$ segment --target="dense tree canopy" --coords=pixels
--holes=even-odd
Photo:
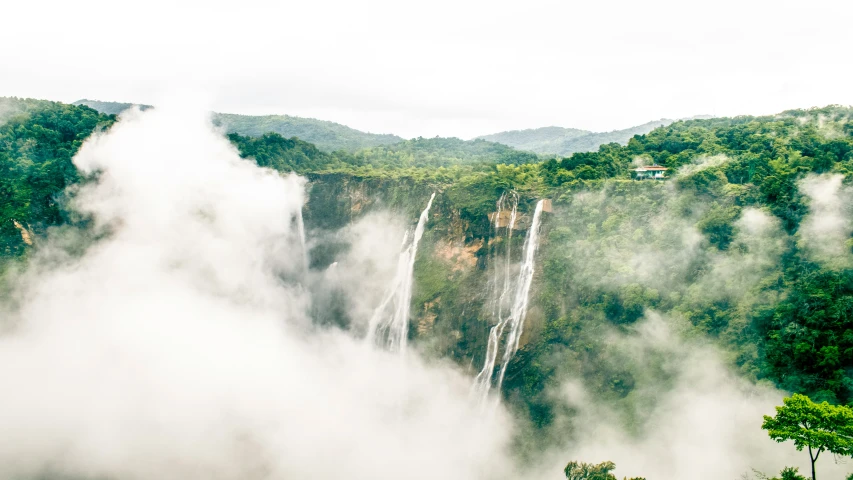
[[[302,140],[313,144],[323,151],[329,153],[336,151],[354,152],[361,149],[397,143],[404,140],[400,137],[390,134],[375,134],[360,131],[337,123],[308,118],[297,117],[286,115],[274,115],[254,116],[219,113],[214,113],[212,122],[229,133],[234,133],[245,136],[258,137],[270,133],[275,133],[287,138],[297,137]]]
[[[276,133],[267,133],[257,137],[248,137],[233,133],[228,135],[229,140],[238,148],[243,156],[254,159],[258,165],[285,172],[289,171],[304,173],[327,169],[342,165],[341,161],[335,156],[321,151],[312,144],[302,141],[297,138],[285,138]]]
[[[62,204],[66,187],[81,179],[71,160],[82,143],[96,128],[106,127],[116,118],[98,114],[95,110],[50,102],[10,99],[3,99],[9,111],[14,111],[0,125],[0,222],[1,255],[5,256],[21,254],[26,242],[22,230],[38,234],[50,226],[59,224],[67,220]]]
[[[615,476],[611,473],[615,468],[615,464],[610,461],[606,461],[599,464],[591,464],[580,462],[570,461],[564,469],[564,474],[568,480],[617,480]]]

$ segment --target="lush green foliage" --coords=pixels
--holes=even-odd
[[[0,124],[4,123],[11,118],[18,117],[24,115],[50,107],[54,103],[43,100],[28,99],[13,97],[0,97]]]
[[[496,164],[504,164],[515,165],[536,162],[540,159],[535,154],[516,150],[501,144],[480,140],[464,141],[457,138],[418,138],[390,145],[362,150],[355,154],[360,163],[389,168],[426,167],[447,167],[457,165]]]
[[[847,270],[839,271],[829,270],[807,261],[792,261],[782,277],[788,296],[763,318],[767,336],[767,361],[773,377],[780,379],[781,385],[790,390],[811,392],[819,399],[850,401],[852,388],[849,370],[853,362],[853,271]]]
[[[853,456],[853,408],[841,405],[831,405],[826,402],[818,403],[812,402],[807,396],[796,394],[784,399],[784,405],[776,408],[777,412],[775,416],[765,416],[762,428],[768,431],[770,438],[778,442],[793,441],[798,451],[808,448],[812,470],[812,478],[815,479],[815,463],[824,451],[843,456]]]
[[[238,148],[243,156],[252,158],[261,166],[275,169],[281,171],[291,171],[299,173],[305,173],[342,166],[341,160],[337,157],[321,151],[314,145],[295,138],[287,139],[276,133],[267,133],[258,137],[247,137],[233,133],[228,135],[229,140]]]
[[[533,333],[508,372],[509,398],[521,398],[535,424],[548,425],[553,415],[547,392],[550,378],[580,374],[599,397],[636,406],[644,401],[632,395],[633,385],[649,372],[627,361],[600,333],[613,328],[627,329],[649,309],[689,321],[696,334],[708,334],[731,354],[730,360],[749,378],[771,378],[782,386],[834,402],[847,402],[851,400],[850,376],[853,360],[848,338],[853,337],[853,319],[849,314],[850,270],[818,262],[800,247],[800,223],[810,204],[797,185],[809,173],[836,173],[848,176],[851,159],[850,109],[831,107],[817,110],[788,112],[772,117],[684,121],[631,140],[627,146],[605,145],[597,153],[577,154],[561,161],[546,161],[541,165],[543,182],[551,187],[547,194],[564,206],[548,220],[539,262],[542,271],[536,292],[543,325]],[[624,182],[636,157],[663,164],[678,172],[670,182]],[[766,223],[762,234],[756,231],[755,217]]]
[[[508,371],[506,388],[509,399],[518,399],[536,425],[547,426],[554,415],[547,392],[550,379],[578,371],[598,397],[637,404],[632,392],[643,367],[627,363],[599,332],[612,328],[628,328],[650,309],[686,319],[698,333],[714,337],[731,355],[730,359],[747,377],[772,379],[786,388],[798,390],[835,402],[851,400],[849,372],[853,366],[853,349],[846,344],[853,335],[849,311],[850,271],[818,263],[799,247],[799,226],[810,204],[797,185],[807,174],[836,173],[848,176],[851,163],[851,111],[837,106],[821,109],[786,112],[778,116],[682,121],[631,140],[627,146],[604,145],[595,153],[578,153],[569,158],[519,166],[424,168],[346,166],[334,175],[364,186],[364,196],[383,191],[398,200],[389,203],[416,213],[431,188],[443,191],[435,207],[440,222],[430,225],[436,238],[462,234],[468,244],[489,239],[488,215],[501,192],[514,189],[527,199],[553,197],[557,211],[546,220],[532,324],[525,344]],[[444,276],[424,273],[417,283],[425,286],[414,307],[428,303],[437,316],[432,344],[461,361],[482,356],[488,319],[470,310],[471,304],[484,301],[476,292],[461,293],[467,281],[485,282],[484,277],[452,273],[454,266],[443,262]],[[674,173],[670,182],[639,182],[627,180],[636,158],[668,166]],[[406,201],[405,192],[416,184],[425,192]],[[422,259],[418,269],[427,272],[439,268]],[[753,231],[753,217],[767,224],[762,232]],[[485,260],[489,249],[481,247],[475,254]],[[314,181],[331,177],[319,172]],[[463,294],[458,304],[450,299]]]
[[[615,469],[615,464],[609,460],[596,465],[580,462],[572,461],[567,464],[564,470],[567,480],[617,480],[615,476],[610,472]]]
[[[799,469],[796,467],[786,467],[782,469],[779,477],[770,477],[766,475],[756,472],[757,476],[760,480],[806,480],[806,478],[799,474]]]
[[[62,206],[65,188],[81,179],[71,160],[84,140],[98,127],[107,127],[115,117],[104,116],[87,107],[78,107],[51,102],[11,99],[3,99],[0,104],[19,112],[10,116],[0,126],[0,221],[0,256],[15,256],[23,253],[27,238],[43,233],[47,227],[68,221]]]
[[[779,480],[805,480],[805,477],[799,474],[799,469],[796,467],[785,467],[780,473]]]

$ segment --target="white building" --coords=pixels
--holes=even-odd
[[[649,166],[642,166],[634,169],[636,177],[635,178],[639,180],[648,179],[662,179],[666,178],[665,172],[669,169],[663,166],[655,165]]]

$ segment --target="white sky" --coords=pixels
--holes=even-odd
[[[623,128],[662,117],[677,118],[699,114],[727,115],[775,113],[784,109],[853,103],[851,25],[853,2],[844,0],[588,1],[344,0],[190,2],[151,0],[143,2],[6,0],[0,9],[0,94],[72,101],[82,98],[150,103],[177,90],[203,92],[217,111],[251,114],[282,113],[333,120],[367,131],[411,136],[474,136],[503,130],[553,125],[598,130]]]

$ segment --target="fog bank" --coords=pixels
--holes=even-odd
[[[365,347],[361,341],[335,329],[320,330],[311,325],[306,313],[311,297],[297,276],[303,262],[293,221],[303,202],[304,180],[293,175],[285,177],[241,159],[229,142],[213,131],[205,117],[165,105],[144,113],[130,112],[107,133],[89,139],[74,160],[82,172],[100,172],[98,180],[79,189],[74,209],[93,218],[95,232],[103,236],[79,255],[67,251],[67,237],[60,232],[48,239],[19,279],[0,340],[0,382],[8,393],[0,397],[0,476],[6,478],[49,473],[127,479],[380,478],[492,478],[506,466],[504,446],[512,430],[503,412],[488,420],[477,418],[467,400],[468,380],[448,367],[428,367],[411,354],[403,366],[397,358]]]

